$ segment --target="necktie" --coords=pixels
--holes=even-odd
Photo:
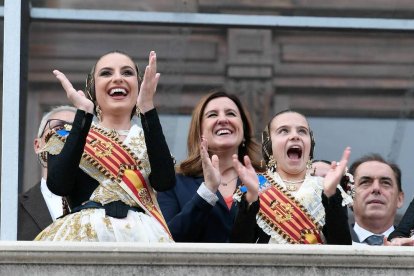
[[[366,238],[364,242],[369,245],[383,245],[383,241],[384,237],[383,235],[372,235],[367,238]]]

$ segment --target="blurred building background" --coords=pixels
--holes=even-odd
[[[32,145],[42,114],[54,106],[68,103],[65,93],[51,72],[56,68],[65,73],[77,89],[83,89],[86,75],[98,57],[108,51],[118,49],[129,53],[143,70],[149,51],[156,50],[161,78],[156,97],[156,102],[171,151],[180,161],[186,154],[186,139],[191,111],[197,101],[213,88],[223,87],[240,96],[253,116],[257,137],[272,114],[287,108],[298,110],[308,116],[316,138],[316,158],[321,159],[338,160],[346,145],[352,146],[352,160],[368,152],[377,152],[397,162],[403,170],[403,187],[406,192],[404,211],[414,194],[414,146],[411,141],[414,136],[413,108],[414,68],[414,37],[412,32],[377,30],[286,28],[253,28],[173,26],[169,25],[109,24],[73,22],[35,22],[30,23],[28,51],[28,78],[24,164],[24,180],[20,191],[28,189],[40,179],[39,167]],[[414,2],[406,0],[327,1],[287,0],[258,1],[248,0],[159,0],[155,1],[95,0],[31,0],[32,7],[62,9],[146,11],[163,12],[268,15],[381,18],[410,18],[414,12]]]

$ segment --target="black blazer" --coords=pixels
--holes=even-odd
[[[32,240],[45,228],[53,222],[52,218],[49,212],[48,208],[41,192],[40,182],[33,187],[24,193],[19,195],[18,204],[18,227],[17,240]]]
[[[358,237],[358,236],[354,230],[354,228],[353,230],[354,224],[350,224],[350,232],[352,240],[352,241],[357,243],[361,243],[361,242]]]
[[[414,199],[413,199],[410,204],[403,216],[399,224],[393,232],[388,236],[388,240],[391,240],[396,237],[409,237],[411,236],[411,232],[414,228]]]

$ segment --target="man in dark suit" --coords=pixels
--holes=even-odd
[[[355,223],[351,228],[351,235],[353,239],[353,244],[383,245],[385,239],[394,229],[394,221],[397,210],[403,205],[404,195],[401,184],[401,171],[397,165],[386,161],[378,154],[370,154],[362,157],[354,162],[351,166],[349,171],[354,177],[355,192],[353,208]]]
[[[19,195],[18,214],[18,240],[33,240],[38,234],[58,217],[63,214],[62,203],[62,198],[51,193],[48,189],[46,183],[47,173],[46,160],[40,156],[42,149],[45,144],[45,139],[52,129],[59,130],[72,123],[75,115],[76,109],[69,106],[61,106],[53,109],[42,117],[37,136],[34,140],[34,150],[37,155],[42,166],[42,180],[26,192]]]

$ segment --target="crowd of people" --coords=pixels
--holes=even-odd
[[[18,239],[45,241],[103,241],[249,243],[366,245],[414,245],[414,200],[410,205],[398,226],[394,226],[397,209],[404,204],[400,169],[377,154],[362,156],[349,166],[351,150],[348,146],[339,161],[314,160],[315,140],[306,117],[297,111],[287,110],[278,113],[265,125],[260,143],[255,140],[254,128],[248,112],[236,95],[219,88],[203,97],[194,108],[187,141],[187,157],[176,165],[167,145],[153,100],[160,76],[157,70],[156,54],[152,50],[142,78],[138,67],[127,53],[113,51],[100,57],[88,75],[85,90],[76,90],[66,76],[58,70],[53,71],[72,105],[54,108],[42,118],[37,136],[34,141],[34,149],[42,166],[42,180],[19,197]],[[349,225],[348,210],[352,210],[355,222]],[[135,124],[133,117],[139,117],[142,126]]]

